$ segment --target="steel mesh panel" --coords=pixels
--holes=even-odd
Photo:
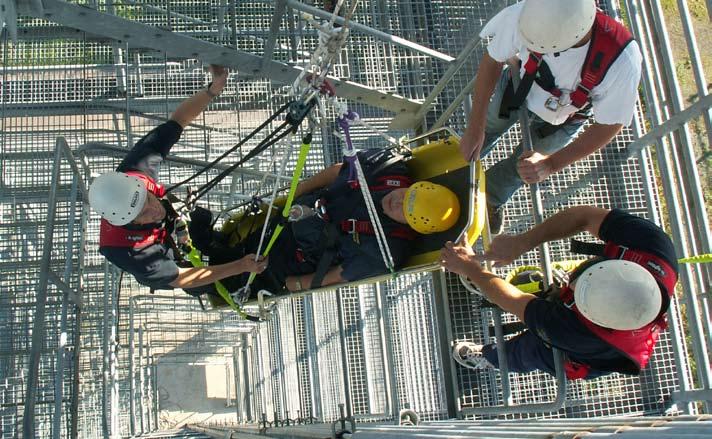
[[[400,276],[397,280],[386,283],[389,314],[390,339],[394,357],[398,396],[401,409],[408,405],[426,418],[437,419],[445,416],[444,409],[442,378],[440,374],[441,360],[438,356],[438,341],[435,331],[435,322],[433,313],[432,278],[427,274]]]
[[[124,43],[85,34],[38,19],[21,18],[19,43],[2,42],[2,106],[0,227],[0,289],[11,293],[0,295],[0,376],[2,437],[13,437],[22,421],[27,359],[47,207],[46,203],[56,136],[62,135],[95,175],[115,168],[120,158],[89,142],[100,142],[127,148],[168,116],[180,101],[203,87],[209,78],[199,61],[170,59],[156,50],[125,49]],[[342,323],[334,292],[281,304],[273,320],[259,326],[253,335],[255,414],[281,417],[312,413],[330,421],[339,416],[338,405],[350,397],[355,415],[380,415],[409,405],[428,420],[445,417],[443,380],[439,372],[449,361],[438,357],[440,341],[435,331],[431,276],[405,276],[379,286],[385,291],[385,332],[380,330],[375,287],[341,290]],[[185,305],[181,299],[144,299],[133,325],[129,321],[129,297],[149,292],[125,275],[119,299],[119,350],[118,365],[120,433],[129,435],[132,398],[143,428],[155,428],[149,415],[157,393],[151,378],[156,362],[203,350],[225,354],[231,350],[242,327],[231,313],[202,313],[195,301]],[[79,322],[75,311],[70,312],[67,330],[70,349],[78,350],[78,371],[70,359],[65,360],[63,414],[70,412],[69,400],[79,399],[79,436],[102,436],[105,287],[104,258],[97,253],[99,217],[92,212],[84,232],[86,252],[81,278],[78,238],[69,247],[67,227],[71,215],[80,216],[84,200],[70,208],[71,170],[62,165],[51,270],[62,275],[68,246],[72,251],[70,287],[83,286],[84,311]],[[270,33],[273,5],[267,2],[153,0],[113,2],[113,11],[120,16],[261,55]],[[289,86],[247,76],[251,71],[232,77],[225,91],[185,133],[172,152],[181,157],[211,161],[237,143],[288,100]],[[360,2],[353,19],[455,56],[503,1],[394,1],[378,2]],[[645,217],[652,206],[648,206],[639,162],[625,159],[624,145],[632,138],[628,129],[606,150],[549,179],[542,187],[547,216],[568,205],[587,204],[622,207]],[[424,99],[448,67],[445,63],[354,31],[334,67],[334,75],[414,99]],[[602,416],[620,413],[663,413],[677,382],[670,338],[664,333],[649,367],[640,378],[613,377],[569,386],[569,408],[547,416]],[[47,310],[47,343],[41,357],[37,420],[39,437],[50,436],[61,294],[50,285]],[[484,340],[489,314],[480,308],[480,299],[464,291],[453,276],[446,276],[454,340]],[[317,33],[293,10],[282,18],[273,59],[303,63],[317,44]],[[457,370],[461,407],[499,404],[500,383],[498,374]],[[326,126],[317,128],[304,175],[311,175],[340,160],[341,142],[332,135],[334,113],[330,109]],[[431,125],[473,77],[483,46],[479,45],[434,102],[424,119]],[[516,403],[553,399],[553,381],[542,373],[511,376]],[[507,230],[522,231],[531,226],[528,192],[519,190],[507,209]],[[386,131],[393,114],[354,101],[349,106],[375,128]],[[261,177],[244,174],[233,177],[238,194],[268,194],[275,183],[269,178],[258,192]],[[228,177],[203,200],[215,211],[240,202],[229,198],[233,179]],[[166,162],[161,170],[161,182],[175,183],[195,173],[196,167]],[[515,126],[485,160],[487,166],[506,156],[520,140]],[[285,150],[284,144],[245,164],[245,170],[277,172],[272,156]],[[383,146],[384,140],[365,127],[352,127],[352,136],[358,148]],[[143,340],[130,358],[128,332],[142,327]],[[262,139],[258,136],[224,161],[232,164]],[[457,109],[448,123],[462,132],[465,122],[464,110]],[[566,242],[552,244],[554,259],[569,258]],[[347,358],[350,395],[344,395],[343,355]],[[391,377],[396,408],[386,401],[385,387]],[[109,2],[77,1],[109,12]],[[193,183],[198,186],[218,174],[212,170]],[[79,373],[79,394],[74,394],[72,376]],[[536,251],[529,253],[522,262],[537,263]],[[66,415],[60,424],[65,436],[70,425]],[[345,329],[345,352],[341,347],[340,322]],[[129,376],[129,360],[136,362],[135,377]],[[78,346],[72,341],[77,330],[82,334]],[[286,169],[295,167],[295,150]],[[135,380],[135,393],[129,394],[130,380]],[[389,131],[394,138],[409,133]]]

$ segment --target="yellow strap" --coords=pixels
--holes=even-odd
[[[218,293],[227,304],[234,310],[239,313],[242,317],[246,317],[246,313],[236,304],[229,293],[227,289],[220,281],[216,281],[215,286]],[[204,264],[201,258],[201,254],[196,248],[191,245],[191,250],[187,255],[189,260],[194,267],[204,267]]]
[[[286,202],[282,211],[283,218],[287,218],[293,202],[298,184],[302,174],[310,147],[310,141],[311,137],[309,134],[300,146],[300,151],[295,168]],[[282,224],[278,224],[272,234],[269,241],[262,254],[265,258],[269,253],[272,247],[280,235],[284,227]],[[251,272],[248,281],[248,285],[252,283],[256,276],[256,273]],[[264,221],[269,221],[270,219],[268,215]]]
[[[708,263],[712,263],[712,252],[707,254],[697,255],[679,259],[678,260],[679,263],[694,264]]]

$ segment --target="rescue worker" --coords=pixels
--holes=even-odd
[[[263,289],[276,293],[293,292],[362,279],[388,272],[360,189],[356,180],[353,165],[345,159],[343,163],[336,164],[301,182],[296,189],[296,197],[290,215],[291,221],[284,223],[285,228],[271,249],[269,268],[251,284],[251,294]],[[396,268],[400,268],[406,260],[411,243],[420,234],[429,234],[447,230],[457,222],[460,208],[457,196],[446,187],[426,181],[412,182],[402,156],[387,149],[371,149],[357,153]],[[211,249],[208,242],[217,242],[215,235],[194,237],[197,246],[212,257],[229,254],[224,243],[218,243],[218,250]],[[238,251],[255,253],[260,239],[261,223],[247,234]],[[227,281],[226,286],[233,291],[246,284],[247,276],[240,276]],[[212,216],[208,215],[200,221],[207,224],[212,223]],[[280,221],[277,217],[272,223],[272,229]]]
[[[490,249],[482,255],[475,255],[470,248],[448,242],[442,252],[442,263],[447,270],[466,276],[476,285],[484,297],[502,309],[517,316],[528,329],[506,342],[505,349],[510,372],[528,372],[536,369],[555,374],[552,347],[556,347],[565,354],[565,371],[570,379],[582,378],[591,379],[614,372],[638,375],[650,358],[661,330],[666,327],[666,313],[673,295],[678,273],[677,258],[670,238],[657,226],[651,222],[617,209],[608,210],[590,206],[579,206],[562,211],[525,233],[517,235],[501,235],[494,239]],[[566,238],[587,231],[605,241],[605,245],[572,241],[572,252],[600,255],[585,262],[570,274],[568,283],[552,288],[544,298],[525,293],[482,267],[480,261],[494,261],[495,266],[510,264],[523,254],[544,242]],[[481,345],[469,342],[455,343],[452,355],[457,362],[466,368],[477,369],[498,367],[497,344]]]
[[[203,267],[193,267],[181,257],[177,242],[175,223],[178,218],[169,201],[164,198],[165,188],[156,181],[160,164],[179,139],[184,128],[191,123],[224,88],[228,77],[228,69],[211,64],[212,81],[209,86],[181,103],[166,122],[153,129],[135,144],[114,172],[106,173],[96,178],[89,188],[89,203],[101,216],[99,251],[110,261],[123,270],[132,274],[138,282],[154,289],[166,289],[179,288],[199,294],[201,288],[227,277],[246,272],[262,272],[266,266],[266,260],[255,261],[254,255],[248,255],[238,260],[222,264]]]
[[[479,36],[491,39],[479,64],[472,97],[472,109],[465,132],[460,142],[461,152],[467,161],[487,155],[505,132],[518,121],[517,109],[525,102],[530,113],[533,152],[522,153],[521,145],[507,158],[498,162],[487,171],[487,185],[490,228],[495,235],[502,231],[504,205],[522,184],[538,182],[607,145],[621,129],[631,123],[638,95],[642,58],[639,47],[628,30],[621,24],[596,8],[596,0],[525,0],[504,9],[487,23]],[[504,64],[514,57],[520,65],[521,85],[514,91],[509,71]],[[585,121],[592,123],[584,129]]]

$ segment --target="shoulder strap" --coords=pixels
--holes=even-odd
[[[605,244],[604,256],[611,259],[619,259],[633,262],[641,266],[651,273],[658,283],[665,288],[668,297],[674,296],[674,289],[677,282],[677,273],[670,264],[663,259],[651,253],[635,249],[631,249],[611,242]]]
[[[158,197],[164,197],[166,190],[164,185],[158,183],[150,177],[144,173],[139,171],[127,171],[126,174],[129,175],[134,176],[142,180],[146,186],[147,190]]]
[[[613,18],[598,10],[594,24],[590,45],[585,60],[581,75],[581,80],[576,90],[570,94],[572,104],[579,108],[583,107],[588,103],[591,91],[595,87],[601,83],[610,68],[629,44],[635,39],[627,28]]]
[[[506,104],[506,108],[500,108],[500,114],[505,113],[519,109],[523,104],[531,89],[536,79],[537,73],[543,61],[543,54],[531,51],[527,61],[524,65],[525,73],[521,80],[517,89]],[[512,74],[519,74],[518,70],[517,72],[512,72]],[[502,104],[504,107],[505,102],[504,98]]]
[[[311,282],[310,289],[315,289],[321,287],[325,276],[331,267],[337,253],[337,242],[339,234],[335,226],[331,222],[326,222],[322,230],[322,233],[320,239],[320,252],[321,256],[318,262]]]
[[[672,296],[677,279],[677,274],[673,267],[665,260],[651,253],[623,246],[610,241],[604,244],[583,242],[575,239],[570,239],[570,251],[573,253],[603,257],[609,259],[620,259],[633,262],[639,264],[652,274],[658,283],[665,288],[668,296]]]

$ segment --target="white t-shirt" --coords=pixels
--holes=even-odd
[[[642,57],[637,43],[632,41],[610,67],[602,82],[592,90],[591,99],[594,118],[596,122],[610,125],[615,124],[630,125],[634,114],[642,65]],[[516,55],[522,61],[521,75],[524,76],[524,65],[529,56],[524,39],[520,36],[518,23],[523,5],[523,1],[504,9],[487,23],[479,35],[483,38],[493,37],[488,46],[488,54],[498,62],[505,62]],[[557,54],[544,54],[543,58],[549,67],[555,79],[557,87],[563,91],[565,95],[577,87],[590,42],[582,47],[572,48]],[[556,112],[546,108],[545,104],[551,94],[534,83],[527,99],[527,108],[544,120],[555,125],[563,124],[570,115],[578,110],[574,105],[560,106]]]

